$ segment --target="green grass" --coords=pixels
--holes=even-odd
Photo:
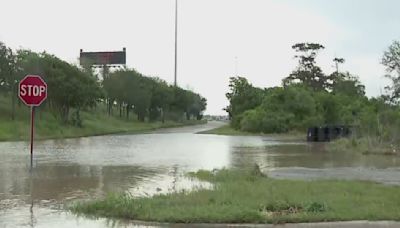
[[[244,135],[242,136],[250,135],[248,136],[255,135],[260,135],[253,133],[240,131],[233,128],[228,124],[217,128],[205,131],[199,132],[199,134],[207,134],[224,135],[241,136]]]
[[[356,220],[400,220],[400,187],[389,186],[368,182],[322,180],[314,181],[278,180],[269,178],[263,175],[257,169],[251,170],[224,170],[211,172],[202,170],[188,175],[204,181],[208,181],[214,184],[214,189],[209,190],[205,189],[188,192],[180,192],[163,195],[157,195],[150,198],[134,198],[124,194],[112,194],[104,199],[90,202],[82,202],[74,205],[70,208],[74,213],[83,214],[90,216],[177,223],[283,223]]]
[[[212,134],[219,135],[240,136],[262,136],[273,137],[280,140],[295,141],[304,141],[307,134],[299,132],[294,132],[278,134],[274,134],[254,133],[237,130],[233,128],[228,124],[223,126],[217,128],[205,131],[199,132],[199,134]]]
[[[89,136],[122,133],[141,133],[161,128],[174,127],[196,124],[205,123],[204,121],[188,121],[180,122],[166,121],[165,123],[157,122],[138,122],[133,114],[129,120],[115,116],[108,116],[103,107],[99,107],[95,110],[81,112],[81,118],[83,121],[83,127],[78,127],[67,124],[62,124],[55,114],[47,111],[43,111],[39,107],[36,111],[35,124],[35,139],[66,138]],[[11,141],[28,140],[30,136],[30,108],[24,105],[16,106],[16,118],[13,122],[11,119],[11,107],[9,99],[0,95],[0,141]]]

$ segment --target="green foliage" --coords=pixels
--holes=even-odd
[[[14,79],[16,71],[15,63],[16,59],[16,56],[11,49],[11,48],[7,47],[4,43],[0,42],[0,93],[6,93],[12,91],[13,87],[15,84],[15,79]]]
[[[90,65],[86,65],[82,68],[68,63],[46,52],[38,53],[27,50],[18,50],[14,53],[11,49],[0,42],[0,96],[10,96],[12,109],[11,116],[13,120],[15,116],[15,107],[17,99],[17,84],[26,74],[36,74],[42,76],[48,85],[48,98],[41,108],[47,109],[51,112],[65,125],[70,124],[80,127],[85,127],[80,111],[93,111],[98,104],[106,104],[109,116],[113,115],[113,110],[115,106],[119,108],[119,117],[126,113],[126,119],[129,119],[129,114],[133,112],[139,121],[143,122],[147,119],[153,121],[165,121],[169,119],[180,121],[194,119],[201,120],[207,104],[206,99],[194,92],[177,87],[170,86],[164,81],[158,78],[147,77],[132,69],[119,70],[111,73],[105,68],[104,80],[100,82],[94,75]]]
[[[315,61],[318,51],[324,49],[324,46],[316,43],[297,43],[291,47],[298,53],[302,53],[299,55],[295,55],[295,58],[299,59],[299,64],[296,70],[283,80],[283,85],[286,86],[294,84],[301,84],[311,88],[317,91],[321,91],[329,88],[330,84],[329,79],[322,71],[320,67],[316,65],[316,61]]]
[[[311,203],[306,205],[305,207],[305,211],[313,213],[319,213],[328,211],[328,208],[326,204],[325,203],[313,202]]]
[[[208,134],[225,135],[231,135],[235,136],[240,135],[238,136],[247,135],[256,135],[256,134],[248,132],[244,132],[244,131],[237,130],[233,128],[228,124],[217,128],[205,131],[199,132],[197,133],[200,134]]]
[[[330,78],[334,78],[332,85],[332,93],[335,94],[340,94],[345,95],[351,97],[361,97],[365,96],[365,86],[360,83],[359,78],[348,73],[345,74],[336,72],[331,74]]]
[[[299,59],[299,64],[295,71],[283,80],[283,87],[277,87],[262,89],[253,87],[244,77],[231,78],[229,86],[231,91],[227,94],[230,104],[226,109],[231,118],[231,126],[236,130],[257,133],[282,133],[295,130],[302,131],[309,127],[325,125],[348,125],[352,127],[354,136],[374,138],[376,141],[394,144],[399,144],[400,138],[400,114],[398,103],[400,83],[400,42],[394,42],[384,54],[382,62],[387,68],[393,83],[388,89],[392,92],[391,96],[384,96],[368,99],[365,95],[365,86],[361,84],[358,77],[347,72],[343,73],[339,71],[339,65],[344,63],[344,58],[334,58],[333,60],[336,65],[336,71],[326,76],[316,64],[315,60],[318,52],[324,48],[322,45],[313,43],[303,43],[295,44],[292,48],[298,53],[295,57]]]
[[[157,121],[149,123],[144,123],[133,120],[127,121],[124,119],[106,115],[106,106],[100,103],[96,108],[96,111],[90,110],[83,110],[80,112],[81,120],[84,120],[83,127],[79,127],[77,122],[75,125],[70,124],[66,125],[59,121],[56,115],[50,109],[43,107],[36,108],[35,133],[35,139],[71,138],[76,137],[122,133],[126,133],[133,134],[146,132],[160,128],[175,127],[198,124],[201,124],[205,122],[195,120],[179,122],[167,121],[164,123]],[[0,96],[0,141],[10,141],[29,140],[29,129],[30,127],[29,120],[30,109],[24,105],[16,106],[16,116],[14,121],[10,121],[9,117],[11,110],[10,100],[6,97]],[[71,109],[72,114],[70,121],[78,121],[74,115],[76,115],[76,109]]]
[[[143,121],[147,118],[152,121],[159,120],[163,121],[167,118],[175,120],[182,120],[182,116],[186,116],[187,121],[193,117],[199,120],[202,118],[202,113],[206,107],[206,99],[191,91],[176,87],[170,86],[164,81],[158,78],[147,77],[132,69],[126,69],[117,71],[112,73],[104,80],[103,84],[107,95],[112,103],[116,102],[121,114],[124,108],[128,119],[131,108],[137,116],[139,121]]]
[[[174,99],[173,88],[169,86],[166,82],[162,80],[157,78],[153,78],[157,86],[153,86],[152,91],[151,101],[150,104],[149,119],[152,121],[162,118],[161,119],[163,122],[165,119],[165,112],[167,112],[170,107],[170,105]]]
[[[343,152],[360,153],[366,155],[391,155],[398,156],[399,152],[400,152],[400,148],[398,144],[390,143],[383,141],[378,137],[362,136],[363,137],[358,137],[344,138],[328,143],[326,150],[334,152]]]
[[[303,129],[310,125],[317,125],[323,123],[323,114],[318,113],[316,109],[320,109],[323,103],[319,100],[312,96],[314,92],[302,86],[293,85],[285,88],[276,87],[267,89],[263,101],[257,108],[248,110],[239,116],[240,123],[235,124],[240,127],[232,126],[244,131],[270,133],[282,133],[297,129]]]
[[[241,126],[240,130],[245,131],[252,132],[275,133],[281,133],[289,131],[289,127],[295,116],[292,114],[281,111],[282,112],[265,111],[261,109],[255,109],[246,111],[243,115],[243,119],[241,120],[240,125]]]
[[[399,112],[393,105],[386,104],[384,100],[374,99],[369,100],[361,93],[348,93],[348,89],[342,92],[338,90],[333,90],[336,92],[318,91],[312,90],[300,85],[293,85],[285,87],[277,87],[266,89],[262,103],[255,108],[247,110],[232,120],[232,127],[239,130],[251,132],[276,133],[281,133],[296,130],[303,131],[307,128],[313,126],[343,124],[353,126],[358,134],[361,132],[372,135],[397,135],[395,128],[389,124],[397,121],[395,113]],[[352,90],[354,92],[358,89],[354,86]]]
[[[256,107],[261,104],[263,95],[263,91],[261,89],[254,87],[248,82],[246,78],[240,77],[231,77],[229,84],[230,91],[226,95],[227,99],[229,100],[230,104],[229,106],[225,108],[231,118],[238,116],[247,110],[252,109]]]
[[[318,103],[318,108],[317,112],[322,114],[324,116],[325,124],[332,125],[339,124],[341,123],[340,116],[340,102],[339,97],[338,97],[326,92],[319,92],[321,93],[317,93],[315,98],[317,103]]]
[[[387,88],[391,93],[391,94],[390,98],[392,102],[397,102],[400,97],[400,42],[398,41],[394,41],[389,47],[387,51],[385,51],[382,59],[382,63],[386,68],[387,73],[386,77],[392,80],[392,85],[387,87]]]
[[[262,132],[262,127],[259,122],[260,118],[261,120],[265,114],[262,110],[256,109],[246,110],[242,115],[242,118],[240,122],[240,130],[250,132]]]
[[[200,134],[210,134],[221,135],[242,136],[257,136],[261,135],[265,136],[272,137],[277,140],[282,141],[305,141],[304,132],[292,131],[285,134],[279,133],[266,134],[261,132],[256,132],[254,133],[237,130],[233,128],[229,125],[228,124],[223,126],[217,128],[205,131],[199,132],[197,133]]]
[[[70,110],[73,108],[78,110],[76,117],[80,124],[79,109],[94,107],[98,101],[102,96],[102,92],[100,85],[94,77],[89,74],[82,71],[77,67],[70,64],[52,55],[45,53],[37,53],[26,50],[19,50],[16,64],[19,70],[18,72],[20,80],[24,75],[31,74],[41,75],[48,85],[48,96],[45,103],[47,107],[58,112],[61,120],[66,124],[69,120]]]
[[[303,128],[305,123],[309,122],[309,117],[315,116],[316,112],[316,102],[312,96],[312,92],[305,87],[299,86],[290,86],[285,88],[276,88],[271,90],[264,99],[261,107],[268,113],[270,113],[269,116],[275,116],[281,120],[282,125],[286,125],[284,132],[293,129]],[[274,131],[268,131],[266,132],[273,133]],[[281,131],[275,131],[277,132],[283,132]],[[271,120],[270,122],[275,121]]]

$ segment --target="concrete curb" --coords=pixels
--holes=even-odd
[[[134,220],[128,220],[126,221],[121,221],[122,224],[129,226],[161,227],[247,227],[280,228],[313,228],[317,227],[334,228],[343,228],[347,227],[354,228],[372,228],[377,227],[392,228],[396,228],[400,227],[400,222],[392,221],[367,221],[363,220],[357,221],[349,221],[327,222],[305,223],[297,223],[275,224],[240,224],[218,223],[172,223],[150,222]]]

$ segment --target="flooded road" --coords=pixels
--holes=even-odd
[[[101,136],[72,139],[38,141],[35,146],[33,173],[29,173],[29,144],[25,142],[0,142],[0,227],[109,227],[115,225],[115,221],[77,217],[64,210],[65,205],[76,200],[86,200],[103,196],[110,192],[128,192],[135,196],[144,196],[175,191],[181,189],[197,187],[207,187],[207,183],[193,182],[182,176],[188,171],[229,167],[249,167],[256,163],[272,177],[301,179],[334,178],[356,179],[377,181],[387,184],[400,184],[400,159],[396,156],[368,156],[352,153],[329,153],[324,150],[324,144],[309,144],[302,142],[282,142],[266,136],[226,136],[195,134],[197,132],[214,128],[223,125],[218,122],[212,122],[205,125],[185,127],[176,129],[164,129],[155,131],[150,134]],[[116,223],[120,225],[133,227],[131,223]]]

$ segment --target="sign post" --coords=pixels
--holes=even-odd
[[[30,166],[32,170],[33,164],[33,148],[34,132],[34,115],[35,107],[33,106],[31,106],[31,124],[30,141]]]
[[[37,75],[28,75],[22,79],[19,84],[18,91],[18,96],[26,105],[31,107],[31,120],[30,143],[30,167],[32,171],[33,165],[33,152],[34,130],[34,121],[35,107],[40,106],[47,97],[47,85],[45,81],[41,77]]]

